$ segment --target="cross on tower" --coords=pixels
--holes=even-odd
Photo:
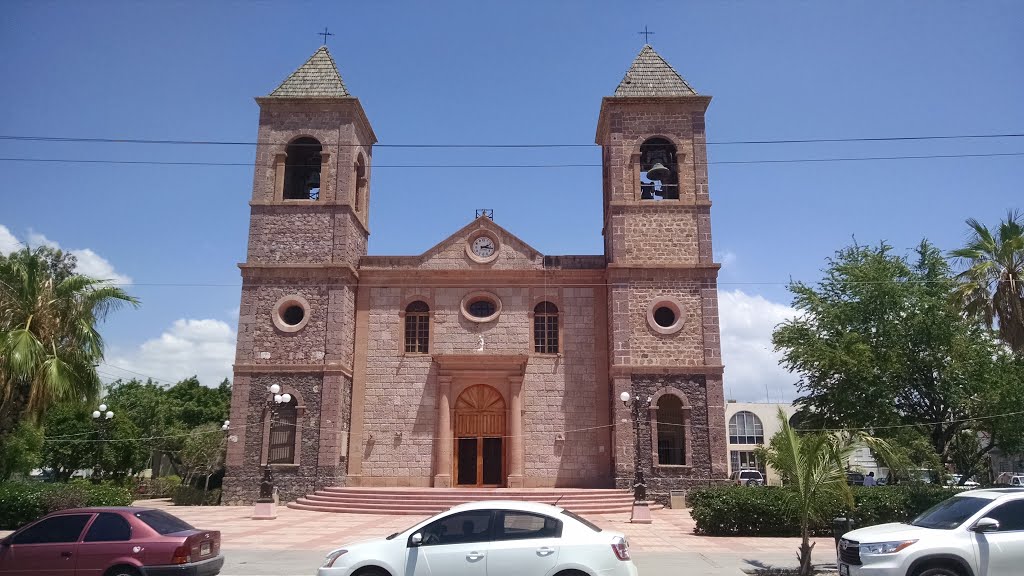
[[[327,27],[325,27],[324,32],[318,33],[318,35],[320,35],[324,37],[323,41],[323,45],[326,46],[328,36],[333,36],[334,34],[333,33],[329,33]]]
[[[649,35],[652,35],[656,33],[648,31],[646,24],[645,27],[643,31],[639,32],[636,33],[645,36],[645,44],[649,44]]]

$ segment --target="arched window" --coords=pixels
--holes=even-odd
[[[651,138],[643,143],[640,148],[640,176],[641,200],[679,199],[679,184],[676,148],[671,142],[663,138]]]
[[[276,407],[277,415],[271,422],[267,464],[295,464],[295,448],[296,428],[298,411],[296,398],[292,398],[288,404],[281,404]]]
[[[682,399],[672,394],[665,394],[658,400],[657,411],[658,465],[686,465],[685,442],[685,425]]]
[[[360,153],[355,166],[355,178],[354,201],[354,211],[361,212],[366,202],[366,192],[367,182],[365,161]]]
[[[541,302],[534,308],[534,341],[536,353],[555,354],[559,353],[559,342],[558,309],[552,302]]]
[[[764,436],[762,422],[755,414],[745,411],[741,411],[733,415],[729,422],[729,444],[764,444]]]
[[[322,146],[316,139],[307,137],[297,139],[288,145],[286,151],[284,189],[283,198],[288,199],[315,200],[319,199],[322,156]]]
[[[411,303],[406,307],[405,314],[405,353],[428,353],[429,347],[429,307],[425,302],[417,300]]]

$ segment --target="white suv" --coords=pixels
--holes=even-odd
[[[1024,572],[1024,488],[997,488],[964,492],[942,502],[920,515],[909,524],[891,523],[858,529],[843,535],[839,545],[839,572],[841,576],[1018,576]]]

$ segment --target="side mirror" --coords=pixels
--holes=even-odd
[[[409,547],[418,547],[422,544],[423,538],[421,533],[418,532],[413,534],[410,538],[409,543]]]
[[[980,533],[994,532],[999,530],[1000,524],[996,519],[985,517],[977,521],[971,529],[972,531]]]

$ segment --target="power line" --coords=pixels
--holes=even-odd
[[[1024,156],[1024,152],[994,153],[938,154],[855,157],[809,158],[710,161],[705,163],[694,163],[698,166],[707,165],[785,164],[792,163],[816,163],[899,160],[1008,157]],[[242,167],[256,167],[256,163],[248,162],[176,161],[45,158],[0,157],[0,161],[6,162],[85,164],[195,166]],[[374,165],[374,169],[491,169],[578,168],[594,168],[604,166],[598,163],[565,163],[563,164],[396,164]]]
[[[789,144],[877,142],[927,141],[934,140],[992,139],[1024,137],[1024,133],[998,133],[991,134],[927,135],[876,137],[818,138],[794,139],[740,140],[710,141],[706,145],[766,145]],[[288,145],[290,142],[168,139],[111,138],[68,137],[60,136],[0,135],[0,140],[67,143],[95,143],[177,145],[215,145],[238,146],[274,145]],[[381,148],[418,148],[422,149],[441,148],[455,148],[459,149],[474,148],[495,148],[499,149],[516,148],[591,148],[599,145],[590,143],[540,143],[478,144],[463,143],[445,144],[401,143],[392,144],[378,143],[372,147]],[[316,144],[325,147],[364,147],[364,144]]]

